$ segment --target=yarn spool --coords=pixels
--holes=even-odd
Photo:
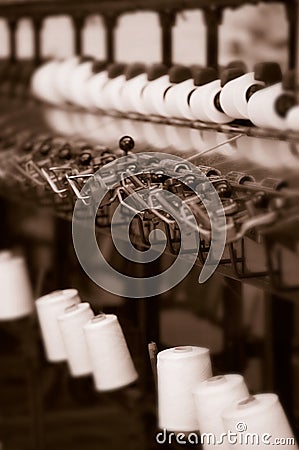
[[[30,282],[25,261],[22,256],[15,256],[9,251],[5,250],[0,252],[0,280],[1,288],[0,311],[0,320],[13,320],[28,316],[33,312],[34,308],[33,296]]]
[[[92,374],[92,368],[90,358],[83,327],[94,315],[90,307],[89,303],[79,303],[66,308],[65,312],[58,317],[58,322],[66,350],[68,364],[70,369],[71,375],[75,377]]]
[[[209,349],[204,348],[187,346],[180,346],[182,347],[171,348],[158,353],[157,371],[158,375],[158,401],[159,427],[170,431],[185,432],[193,431],[198,429],[195,403],[193,393],[194,388],[198,383],[211,377],[212,373]]]
[[[298,448],[298,444],[290,444],[287,440],[294,437],[284,411],[276,394],[258,394],[260,395],[251,396],[236,403],[223,411],[222,416],[224,427],[226,432],[231,431],[237,433],[237,441],[229,444],[229,448],[239,450],[243,449],[246,443],[245,439],[251,439],[248,444],[252,450],[264,449],[269,448],[269,445],[275,446],[275,440],[278,439],[280,443],[284,438],[284,448],[289,450]],[[242,429],[239,427],[242,423]]]
[[[64,312],[67,307],[81,302],[77,291],[76,289],[65,289],[56,291],[41,297],[35,302],[44,345],[48,361],[53,362],[59,362],[67,360],[67,355],[63,339],[57,319]]]
[[[211,442],[203,442],[203,450],[212,449],[216,450],[220,445],[216,442],[220,442],[222,433],[225,433],[225,431],[221,415],[224,409],[237,401],[248,397],[249,393],[243,377],[241,375],[233,374],[213,377],[201,383],[195,388],[194,393],[199,430],[201,434],[212,433],[213,437]],[[230,449],[226,439],[224,439],[220,447],[224,450]]]
[[[138,377],[121,328],[116,316],[112,314],[100,314],[92,319],[83,327],[84,329],[92,365],[95,386],[98,391],[108,391],[118,389],[126,386],[136,381]]]

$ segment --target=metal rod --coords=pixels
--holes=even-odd
[[[148,349],[150,360],[151,366],[155,384],[156,390],[158,387],[157,366],[157,352],[158,354],[157,346],[155,342],[150,342],[148,345]]]
[[[75,16],[71,19],[73,19],[74,29],[74,46],[75,54],[78,55],[82,55],[83,49],[83,38],[82,34],[84,27],[85,22],[85,18],[82,16]]]
[[[41,18],[35,18],[32,20],[33,30],[33,41],[34,49],[33,47],[34,59],[37,65],[41,62],[42,52],[42,38],[41,34],[43,25],[43,19]]]
[[[210,8],[204,10],[204,16],[206,24],[206,32],[207,30],[206,39],[206,56],[207,66],[213,67],[218,70],[218,64],[219,42],[219,25],[221,22],[222,15],[222,11],[220,8],[214,9]]]
[[[289,69],[299,69],[299,54],[298,56],[299,48],[299,32],[298,28],[299,24],[299,4],[298,0],[293,0],[290,2],[286,3],[285,7],[288,20],[289,29],[288,30],[288,63]]]
[[[294,377],[292,365],[292,360],[293,354],[292,347],[294,339],[294,329],[295,305],[291,302],[286,300],[278,295],[273,294],[271,299],[272,303],[272,324],[271,322],[272,351],[275,356],[273,359],[274,379],[274,389],[278,394],[282,404],[288,415],[291,425],[295,425],[294,416]]]
[[[251,190],[257,192],[264,192],[274,196],[281,197],[291,198],[295,198],[299,197],[299,191],[295,189],[287,188],[284,187],[278,190],[273,189],[251,181],[246,181],[241,184],[237,183],[233,181],[229,181],[230,185],[237,188],[241,190]]]
[[[115,15],[105,15],[104,17],[104,21],[106,32],[106,58],[107,62],[111,63],[115,61],[115,29],[117,22],[117,16]]]
[[[10,53],[10,58],[11,62],[15,62],[17,58],[17,43],[16,36],[17,30],[18,20],[14,18],[12,18],[8,20],[9,32]]]
[[[243,136],[243,134],[239,134],[237,135],[232,137],[214,146],[204,150],[201,152],[191,156],[192,157],[187,158],[186,161],[191,161],[189,162],[196,160],[196,159],[204,154],[211,152],[211,151],[221,147],[226,144],[231,143],[237,140]]]
[[[162,61],[166,66],[170,67],[172,64],[173,53],[172,50],[172,28],[175,24],[176,12],[164,11],[159,13],[160,24],[162,31]]]
[[[239,371],[243,372],[244,368],[246,354],[245,353],[243,314],[243,289],[241,281],[225,278],[223,297],[224,313],[224,324],[223,328],[224,336],[224,342],[225,362],[227,365],[227,370]]]
[[[299,104],[299,0],[293,0],[293,3],[289,7],[286,5],[288,15],[289,25],[289,66],[291,69],[295,69],[296,73],[295,84],[295,91],[297,102]]]

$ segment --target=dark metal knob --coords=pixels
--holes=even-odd
[[[92,153],[86,151],[82,153],[79,158],[81,164],[85,166],[87,166],[91,164],[92,158]]]
[[[58,155],[59,153],[59,158],[62,159],[70,160],[72,156],[72,154],[71,149],[69,145],[66,145],[60,149]]]
[[[119,145],[120,149],[124,151],[126,155],[127,155],[129,151],[130,151],[134,148],[135,144],[134,139],[130,136],[126,136],[128,135],[124,136],[119,140]]]

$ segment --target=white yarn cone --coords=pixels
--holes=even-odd
[[[224,410],[222,414],[223,421],[226,432],[230,431],[237,434],[237,441],[229,443],[229,449],[241,450],[248,446],[253,450],[264,449],[271,447],[277,448],[279,444],[275,445],[276,438],[282,443],[281,439],[295,439],[282,407],[276,394],[260,394],[238,402]],[[284,440],[283,448],[290,450],[298,449],[297,443],[289,444]],[[252,439],[249,443],[244,439]]]
[[[101,314],[88,322],[84,327],[84,330],[90,355],[96,389],[100,391],[106,391],[118,389],[126,386],[136,381],[138,377],[121,328],[116,316],[111,314],[106,315]]]
[[[66,307],[79,303],[80,299],[78,295],[78,291],[75,289],[65,289],[56,291],[41,297],[35,302],[44,345],[47,358],[50,362],[58,362],[67,360],[67,355],[61,332],[58,323],[58,317],[65,312]]]
[[[212,373],[209,350],[205,348],[188,346],[167,349],[159,353],[157,366],[158,376],[158,400],[159,428],[171,431],[185,432],[197,430],[198,426],[197,421],[195,403],[193,395],[193,390],[198,383],[206,379],[211,377]]]
[[[24,258],[20,256],[14,256],[10,251],[2,251],[0,254],[0,283],[1,287],[0,306],[0,320],[12,320],[24,317],[31,314],[34,309],[34,305],[31,286]]]
[[[274,85],[266,88],[256,92],[249,100],[248,105],[248,115],[253,124],[259,127],[270,128],[284,130],[287,128],[287,122],[285,118],[279,116],[275,108],[275,104],[278,98],[283,92],[282,83],[277,83]]]
[[[219,444],[221,441],[221,449],[225,450],[229,449],[227,439],[223,437],[225,431],[221,415],[224,409],[237,401],[248,397],[249,393],[243,377],[240,375],[233,375],[216,376],[204,381],[197,386],[194,391],[194,395],[196,407],[198,424],[200,433],[203,435],[203,440],[205,434],[212,434],[211,439],[202,442],[204,450],[212,449],[215,450],[219,448]]]
[[[71,375],[75,377],[91,374],[92,373],[92,369],[89,352],[84,332],[83,327],[94,315],[90,307],[89,303],[79,303],[66,308],[65,312],[58,317],[58,322],[62,336],[66,351],[68,364],[70,369]]]

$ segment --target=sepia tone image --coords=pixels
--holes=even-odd
[[[146,450],[175,449],[231,450],[279,448],[298,449],[299,424],[299,1],[289,0],[0,0],[0,450]]]

